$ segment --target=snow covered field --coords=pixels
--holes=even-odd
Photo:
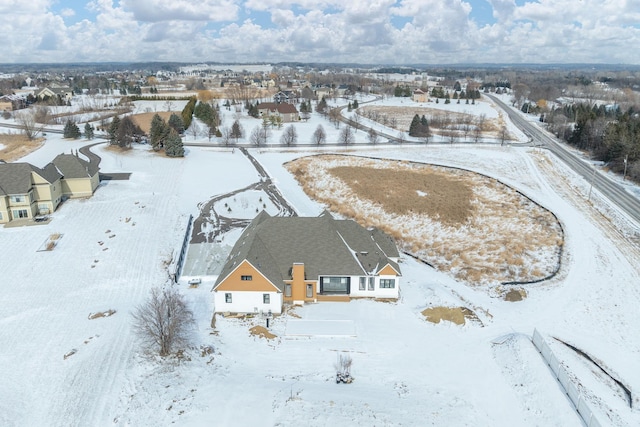
[[[640,401],[635,394],[633,410],[619,388],[554,336],[586,352],[633,391],[639,390],[640,320],[636,310],[640,301],[640,253],[618,230],[621,220],[608,221],[585,200],[588,185],[543,151],[526,147],[462,146],[316,148],[250,150],[300,215],[318,215],[323,208],[306,196],[281,164],[294,158],[316,152],[355,152],[363,155],[419,161],[466,168],[500,179],[555,212],[567,233],[562,271],[554,280],[529,287],[527,299],[513,304],[494,297],[483,288],[470,288],[407,257],[402,261],[402,297],[396,304],[361,300],[344,303],[322,303],[294,309],[303,321],[332,320],[353,326],[353,334],[287,335],[288,320],[300,321],[290,313],[273,320],[270,331],[278,336],[272,341],[249,335],[249,327],[265,324],[263,319],[244,320],[216,317],[215,332],[211,327],[213,300],[209,286],[182,289],[198,319],[192,347],[181,357],[163,361],[141,352],[131,328],[131,311],[146,299],[149,289],[167,282],[166,266],[182,242],[189,214],[197,214],[199,203],[258,181],[257,172],[239,150],[188,146],[185,159],[167,159],[152,153],[144,145],[124,154],[97,146],[103,172],[132,172],[130,181],[104,181],[91,199],[67,201],[46,225],[0,229],[0,288],[4,297],[0,299],[0,426],[204,425],[282,425],[581,426],[580,419],[529,339],[536,327],[579,382],[601,425],[640,426]],[[477,313],[482,324],[427,323],[420,312],[429,306],[467,306]],[[83,146],[87,141],[66,141],[50,135],[45,146],[23,159],[41,167],[59,153]],[[334,363],[343,351],[352,356],[354,383],[336,385]],[[53,232],[63,235],[54,251],[37,251]],[[319,122],[310,122],[307,129],[297,131],[305,143]],[[115,309],[112,316],[89,320],[90,314]],[[314,117],[329,131],[332,125]],[[625,230],[639,230],[637,225],[627,225]]]

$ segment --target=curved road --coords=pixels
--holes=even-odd
[[[548,133],[534,124],[532,124],[506,104],[494,96],[483,94],[487,96],[505,111],[514,124],[518,127],[533,140],[534,145],[540,145],[545,147],[564,162],[572,169],[583,177],[587,182],[592,183],[593,187],[606,197],[637,223],[640,224],[640,200],[627,191],[619,185],[601,174],[596,172],[596,169],[583,161],[566,148],[552,136]]]

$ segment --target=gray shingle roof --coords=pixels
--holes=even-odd
[[[388,263],[400,273],[398,265],[388,257],[399,256],[391,239],[376,229],[365,229],[352,220],[336,220],[327,211],[318,217],[271,217],[263,210],[244,231],[234,246],[213,289],[223,280],[245,259],[249,262],[282,291],[284,286],[283,281],[291,279],[291,268],[294,263],[304,263],[306,279],[317,280],[320,275],[348,275],[353,276],[374,275]]]
[[[68,179],[79,178],[85,178],[93,176],[100,170],[96,165],[86,161],[74,155],[68,154],[60,154],[54,158],[52,162],[53,164],[64,178]]]
[[[0,195],[12,195],[27,194],[32,187],[33,183],[31,173],[34,172],[50,183],[54,182],[62,176],[49,163],[43,170],[28,163],[0,163]]]

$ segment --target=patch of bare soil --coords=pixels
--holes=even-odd
[[[261,338],[272,339],[276,338],[277,336],[269,332],[265,327],[257,325],[249,329],[251,335],[261,337]]]
[[[89,320],[93,320],[98,318],[109,317],[116,313],[116,310],[111,309],[101,312],[94,313],[90,313],[88,317]]]
[[[171,115],[176,112],[150,112],[137,114],[131,116],[135,124],[136,124],[147,134],[149,134],[151,126],[151,122],[155,114],[157,114],[161,117],[166,121],[168,121]]]
[[[526,290],[522,289],[512,289],[510,290],[504,294],[504,300],[510,302],[516,302],[524,300],[527,296],[527,294]]]
[[[543,279],[557,271],[563,240],[562,228],[554,215],[513,189],[494,179],[468,171],[408,162],[333,155],[301,158],[287,164],[287,168],[310,197],[326,205],[331,211],[355,220],[364,226],[376,227],[392,236],[402,249],[470,284],[494,284],[504,282],[525,282]]]
[[[0,159],[6,162],[13,162],[27,155],[41,147],[45,138],[37,138],[33,140],[30,140],[25,136],[21,134],[0,134]]]
[[[425,309],[421,313],[425,318],[428,321],[432,323],[437,324],[444,320],[454,323],[457,325],[464,325],[467,320],[480,323],[480,322],[476,314],[471,310],[465,307],[449,307],[439,306]]]

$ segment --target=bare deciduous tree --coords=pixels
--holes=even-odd
[[[352,127],[348,125],[344,127],[343,127],[339,134],[338,141],[341,144],[345,145],[349,145],[353,143],[354,141],[354,134],[351,128]]]
[[[312,136],[312,142],[317,145],[320,145],[326,142],[326,133],[322,125],[320,124],[319,124],[314,132]]]
[[[252,131],[249,139],[251,143],[257,147],[261,146],[266,145],[267,141],[267,135],[268,129],[260,126],[255,126]]]
[[[296,129],[294,125],[289,125],[284,131],[282,135],[281,136],[280,141],[282,145],[291,146],[296,144],[297,143],[297,139],[298,137]]]
[[[15,118],[22,128],[25,135],[29,140],[35,139],[42,131],[46,123],[46,119],[38,123],[37,117],[40,113],[38,111],[30,110],[26,110],[15,113]],[[44,109],[45,112],[49,110]]]
[[[369,143],[371,143],[373,145],[377,144],[379,140],[379,137],[376,131],[372,128],[370,128],[367,136]]]
[[[158,350],[160,356],[166,356],[179,346],[187,344],[194,321],[193,314],[182,295],[175,288],[168,288],[164,289],[154,288],[146,302],[139,306],[133,314],[135,331],[146,347],[150,349]]]

